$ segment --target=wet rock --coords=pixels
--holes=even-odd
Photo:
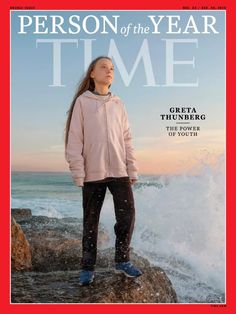
[[[19,220],[27,218],[32,217],[32,213],[30,209],[24,208],[12,208],[11,211],[11,216],[16,219],[15,220],[19,221]]]
[[[12,272],[12,303],[173,303],[177,302],[176,294],[170,281],[163,270],[150,264],[148,260],[140,256],[131,247],[130,254],[130,258],[133,263],[142,270],[143,275],[135,279],[125,277],[124,274],[115,274],[114,269],[114,263],[115,249],[107,247],[110,240],[107,233],[101,225],[99,231],[98,250],[95,277],[94,283],[86,288],[79,285],[79,276],[81,256],[82,236],[82,220],[75,218],[66,218],[60,219],[41,216],[28,216],[24,218],[20,217],[20,224],[29,242],[32,256],[32,271],[16,272]]]
[[[83,224],[82,219],[75,218],[71,217],[58,219],[45,216],[31,216],[24,217],[19,214],[18,222],[19,222],[29,242],[32,256],[32,266],[34,271],[39,271],[46,272],[60,270],[75,270],[80,268],[82,240]],[[98,235],[98,248],[101,249],[107,246],[109,241],[109,237],[108,234],[100,224]]]
[[[11,223],[11,264],[12,270],[18,271],[19,270],[27,270],[32,268],[31,257],[31,253],[29,244],[19,224],[17,224],[14,218],[12,218]]]
[[[164,273],[159,268],[155,267],[144,269],[144,274],[136,279],[128,278],[121,274],[115,274],[113,269],[109,268],[98,268],[96,270],[94,282],[89,286],[80,287],[79,282],[79,271],[60,271],[47,273],[37,272],[14,273],[12,277],[12,283],[13,287],[12,296],[12,303],[100,303],[173,303],[177,302],[176,294],[170,282]]]

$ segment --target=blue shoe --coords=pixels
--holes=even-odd
[[[115,268],[115,272],[118,273],[123,273],[128,277],[137,277],[143,274],[142,273],[138,268],[136,268],[129,260],[128,262],[124,262],[116,263]]]
[[[79,276],[79,284],[82,285],[88,285],[93,282],[94,276],[94,271],[88,270],[86,270],[82,269]]]

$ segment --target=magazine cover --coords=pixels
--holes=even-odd
[[[9,31],[4,34],[9,50],[3,59],[5,68],[3,116],[4,154],[2,165],[5,181],[4,226],[5,270],[1,269],[4,280],[1,284],[3,304],[7,312],[28,310],[29,303],[37,312],[50,307],[58,311],[75,311],[84,306],[96,306],[95,310],[108,311],[110,306],[118,311],[121,305],[130,311],[146,305],[150,311],[185,313],[200,308],[207,313],[222,311],[232,314],[231,265],[235,252],[229,253],[233,229],[232,196],[229,183],[234,171],[232,163],[232,95],[229,59],[232,55],[230,39],[231,8],[226,3],[195,5],[191,3],[137,6],[119,5],[39,4],[9,4],[5,11],[6,24]]]

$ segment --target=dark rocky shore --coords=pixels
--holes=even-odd
[[[176,303],[177,299],[175,291],[169,279],[161,268],[151,265],[148,260],[136,254],[132,248],[130,256],[132,262],[142,270],[143,275],[135,279],[127,278],[122,274],[114,274],[114,248],[107,248],[109,238],[105,229],[100,225],[98,239],[98,252],[95,276],[94,282],[90,286],[80,287],[78,281],[80,268],[82,233],[82,220],[75,218],[64,218],[60,219],[43,216],[32,216],[30,209],[12,209],[11,247],[11,264],[12,268],[11,283],[11,287],[12,303]]]

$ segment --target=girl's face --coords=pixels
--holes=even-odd
[[[101,59],[99,59],[96,63],[93,70],[91,72],[90,77],[94,79],[95,84],[103,85],[107,85],[107,86],[111,85],[112,82],[114,77],[114,67],[112,63],[109,59],[103,58]]]

